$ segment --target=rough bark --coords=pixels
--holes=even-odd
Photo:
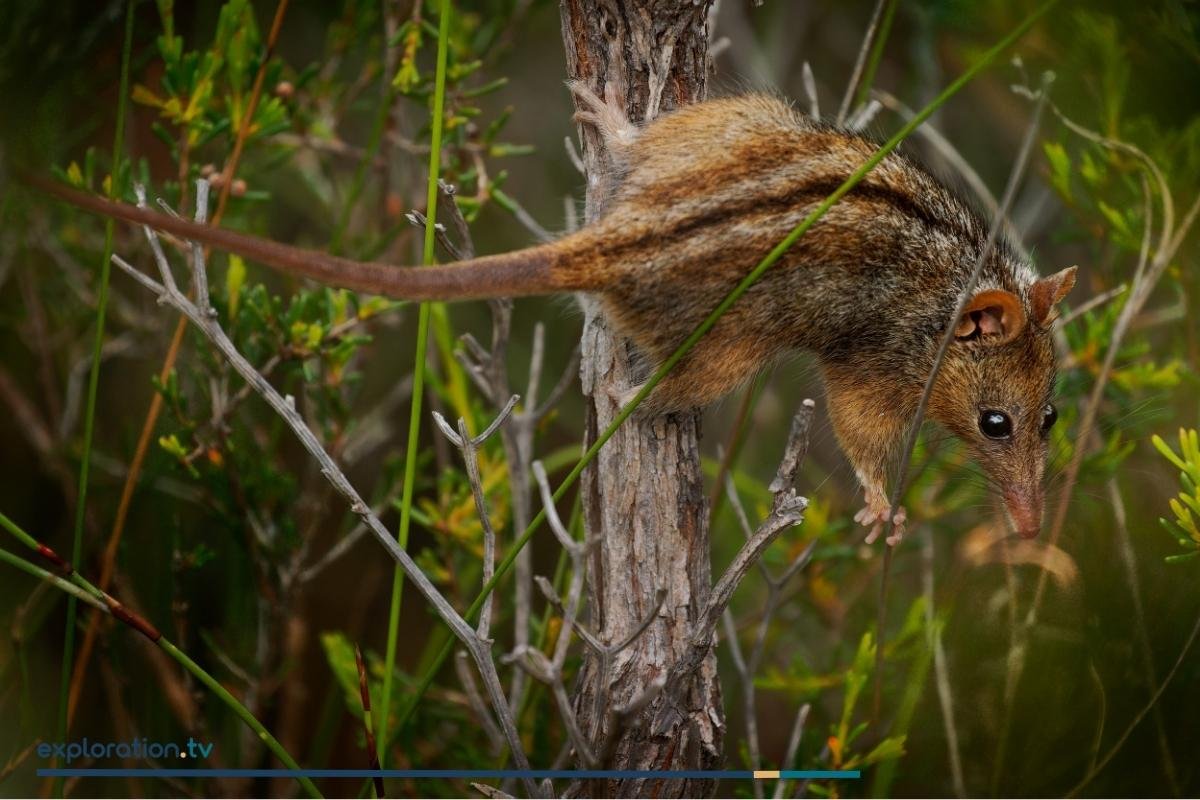
[[[583,731],[596,746],[604,769],[711,769],[720,763],[725,725],[714,652],[703,659],[683,699],[683,715],[660,715],[661,696],[623,719],[614,713],[643,695],[687,651],[689,635],[707,600],[711,584],[707,504],[700,465],[698,413],[634,417],[623,425],[582,478],[583,510],[589,534],[599,543],[589,562],[590,621],[602,640],[614,645],[636,630],[652,612],[656,618],[633,644],[608,662],[589,649],[574,700]],[[560,0],[568,76],[586,82],[600,97],[611,84],[635,123],[705,97],[708,70],[707,41],[708,0]],[[587,435],[589,445],[620,411],[619,400],[631,385],[645,378],[629,342],[614,336],[594,309],[586,309],[581,368],[584,393],[590,398]],[[712,794],[713,782],[616,780],[580,786],[583,795],[688,797]],[[588,180],[586,215],[592,220],[604,197],[607,156],[595,130],[580,128]],[[655,718],[671,720],[664,729],[655,729]],[[667,596],[655,614],[658,590]]]

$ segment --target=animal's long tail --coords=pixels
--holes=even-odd
[[[401,267],[375,262],[356,261],[201,224],[85,193],[40,176],[22,175],[23,179],[38,189],[87,211],[150,227],[256,261],[288,274],[303,276],[331,286],[407,300],[457,300],[538,295],[588,289],[556,268],[562,249],[547,244],[499,255],[487,256],[443,266]]]

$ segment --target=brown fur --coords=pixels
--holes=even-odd
[[[196,225],[56,187],[52,192],[84,208],[171,231],[325,283],[407,299],[464,299],[578,291],[598,296],[608,317],[654,362],[666,358],[757,263],[877,149],[870,141],[808,119],[777,98],[761,95],[728,98],[685,107],[639,129],[585,88],[575,85],[582,120],[603,132],[612,159],[611,192],[599,221],[557,243],[444,267],[406,268],[360,263]],[[901,155],[891,154],[840,201],[737,302],[658,387],[649,400],[658,412],[703,406],[725,395],[780,355],[799,349],[814,352],[822,363],[835,430],[867,493],[868,509],[859,517],[877,530],[889,514],[884,488],[887,466],[911,418],[945,326],[984,244],[986,228],[979,218],[932,177]],[[1001,245],[986,262],[974,302],[955,330],[962,338],[949,351],[933,392],[929,416],[963,439],[1005,493],[1012,519],[1022,533],[1036,532],[1041,516],[1041,482],[1046,446],[1039,420],[1054,387],[1054,359],[1047,325],[1074,278],[1065,272],[1041,281]],[[1002,409],[1015,423],[1012,438],[996,442],[979,433],[980,412]]]

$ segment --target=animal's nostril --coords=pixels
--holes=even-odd
[[[1040,532],[1042,519],[1042,506],[1040,493],[1034,493],[1018,490],[1011,490],[1005,493],[1005,503],[1008,514],[1013,526],[1020,537],[1024,539],[1032,539],[1037,537]]]

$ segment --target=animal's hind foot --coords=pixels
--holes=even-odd
[[[567,83],[570,89],[582,107],[576,113],[574,118],[579,122],[591,125],[597,129],[605,139],[607,147],[611,150],[633,143],[638,134],[638,128],[629,120],[624,111],[623,105],[616,94],[614,84],[608,83],[605,87],[605,98],[601,99],[584,81],[577,80]]]

